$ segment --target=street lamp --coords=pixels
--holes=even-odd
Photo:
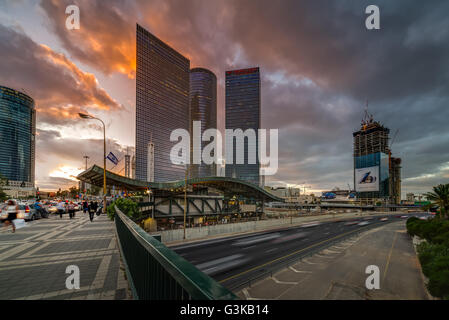
[[[106,195],[107,191],[106,182],[106,141],[105,130],[105,126],[104,122],[100,119],[87,114],[81,113],[79,113],[79,116],[83,119],[92,119],[97,120],[101,122],[103,126],[104,140],[104,161],[103,180],[103,203],[104,211],[102,212],[106,213],[107,206],[106,201]]]
[[[186,162],[185,167],[185,177],[184,196],[184,226],[183,239],[186,240],[186,219],[187,201],[187,179],[190,167]]]

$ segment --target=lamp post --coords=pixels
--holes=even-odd
[[[189,172],[189,168],[190,168],[188,164],[185,164],[186,167],[185,172],[185,178],[184,195],[184,226],[183,239],[186,240],[186,219],[187,201],[187,177]]]
[[[103,201],[104,211],[102,212],[106,213],[107,206],[106,201],[107,186],[106,185],[106,143],[105,126],[104,122],[100,119],[87,114],[81,113],[79,113],[79,116],[83,119],[92,119],[97,120],[101,122],[103,126],[104,140],[104,161],[103,180]]]

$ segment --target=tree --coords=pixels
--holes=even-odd
[[[88,192],[92,195],[98,195],[100,193],[101,189],[102,188],[92,185],[91,184],[91,189],[89,191],[91,192]]]
[[[112,220],[114,220],[115,216],[115,206],[116,206],[126,215],[136,221],[137,220],[142,217],[141,216],[141,212],[139,211],[138,204],[134,201],[130,199],[124,198],[118,198],[107,207],[107,211],[108,217]]]
[[[74,186],[75,187],[70,187],[69,189],[70,197],[74,199],[79,194],[79,190],[78,188]]]
[[[438,186],[434,186],[433,188],[433,192],[429,192],[425,194],[425,196],[428,200],[433,202],[434,203],[439,205],[441,217],[447,217],[449,213],[449,184],[439,184]]]
[[[4,177],[4,176],[0,174],[0,201],[2,202],[8,199],[8,195],[4,192],[3,187],[3,186],[8,185],[8,179]]]

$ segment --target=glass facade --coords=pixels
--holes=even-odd
[[[257,133],[261,126],[261,100],[260,96],[261,84],[259,67],[255,68],[226,71],[226,92],[225,101],[226,129],[240,129],[244,131],[248,129],[254,129],[256,134],[256,145],[254,146],[256,151],[256,164],[248,164],[248,153],[249,147],[247,138],[245,138],[244,155],[244,164],[236,164],[236,140],[234,137],[233,148],[233,160],[232,164],[226,163],[226,177],[236,178],[248,181],[258,185],[260,184],[260,163],[257,155],[258,151],[258,140]],[[230,145],[231,141],[226,141],[226,145]]]
[[[9,180],[19,182],[21,186],[34,186],[35,172],[35,111],[34,100],[27,95],[10,88],[0,86],[0,173]]]
[[[389,170],[388,155],[381,152],[369,154],[362,156],[354,157],[354,165],[355,169],[371,167],[375,166],[379,166],[379,192],[361,192],[360,195],[361,198],[382,198],[389,197]],[[355,180],[354,183],[355,186]]]
[[[137,62],[136,85],[136,179],[148,181],[148,145],[151,140],[154,145],[154,160],[153,164],[154,172],[154,181],[167,181],[183,179],[185,174],[184,166],[172,164],[170,160],[170,152],[175,143],[170,141],[170,135],[173,130],[178,129],[189,130],[189,85],[190,61],[139,25],[137,25]]]
[[[214,73],[204,68],[195,68],[190,71],[190,113],[192,125],[194,121],[201,121],[201,137],[206,129],[217,129],[217,79]],[[193,141],[191,141],[191,156],[190,177],[199,177],[216,176],[216,165],[214,164],[208,165],[203,163],[199,164],[193,164],[193,152],[198,151],[193,149]],[[204,150],[204,147],[210,143],[209,141],[201,141],[201,150]],[[192,137],[192,130],[190,130],[191,134]]]

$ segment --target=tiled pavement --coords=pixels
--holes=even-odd
[[[131,299],[123,265],[121,261],[116,238],[114,224],[104,215],[97,217],[91,223],[86,213],[77,212],[75,219],[70,220],[67,214],[61,219],[57,216],[52,215],[47,219],[42,219],[27,223],[27,227],[19,229],[13,234],[10,229],[0,228],[0,299],[103,299],[107,300],[118,299]],[[71,275],[65,271],[68,265],[77,265],[80,271],[80,289],[66,289],[66,279]]]

